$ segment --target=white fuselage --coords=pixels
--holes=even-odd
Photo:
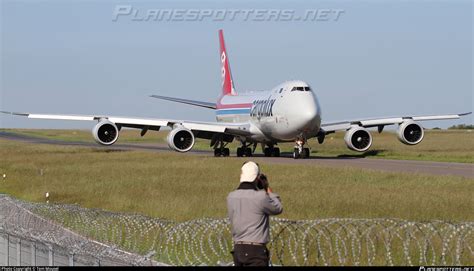
[[[238,123],[249,122],[252,135],[249,139],[253,141],[272,143],[290,141],[294,141],[299,138],[308,138],[316,136],[320,128],[321,122],[321,108],[314,92],[307,83],[300,81],[291,81],[280,84],[270,91],[261,91],[235,95],[228,95],[221,97],[217,105],[216,116],[217,121],[222,122],[233,122]]]

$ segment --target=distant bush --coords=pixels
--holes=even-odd
[[[449,129],[474,129],[474,125],[458,124],[460,125],[454,125],[448,128]]]

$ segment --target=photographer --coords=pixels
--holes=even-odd
[[[229,194],[227,198],[228,216],[230,220],[234,244],[234,248],[232,252],[235,266],[269,266],[269,253],[265,245],[269,242],[270,229],[269,220],[269,215],[277,215],[282,213],[283,208],[279,196],[270,189],[266,176],[260,173],[259,166],[255,162],[249,161],[242,166],[242,170],[240,178],[240,184],[237,189]]]

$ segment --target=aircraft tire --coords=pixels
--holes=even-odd
[[[304,148],[303,151],[303,157],[305,158],[309,158],[310,156],[310,152],[309,148]]]
[[[300,158],[300,154],[298,148],[294,148],[293,157],[295,159],[299,159]]]

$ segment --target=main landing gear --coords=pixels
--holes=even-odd
[[[242,142],[242,147],[238,147],[237,150],[237,157],[243,157],[243,156],[247,157],[251,157],[253,154],[252,148],[251,148],[249,144],[247,144],[244,142]]]
[[[294,148],[293,155],[294,159],[306,158],[310,158],[310,149],[304,147],[305,143],[306,143],[304,139],[298,139]],[[230,156],[229,148],[226,147],[228,143],[221,140],[216,142],[214,146],[214,157],[226,157]],[[257,143],[254,143],[253,148],[250,146],[252,145],[245,142],[242,142],[242,146],[237,148],[237,157],[249,157],[253,156]],[[265,157],[280,157],[280,148],[276,147],[272,144],[268,144],[262,143],[263,152]]]
[[[267,157],[280,157],[280,149],[277,147],[272,146],[274,145],[268,145],[268,146],[264,148],[264,156]]]
[[[214,156],[217,157],[223,156],[224,157],[228,157],[230,155],[230,151],[229,148],[218,148],[214,149]]]
[[[310,156],[310,149],[304,147],[305,142],[306,141],[302,139],[298,139],[297,141],[296,139],[296,144],[294,148],[293,157],[294,159],[305,158],[309,158]]]
[[[221,156],[226,157],[230,156],[230,152],[229,148],[226,147],[227,143],[225,143],[222,141],[219,142],[219,143],[215,145],[214,151],[214,155],[215,157],[219,157]]]

